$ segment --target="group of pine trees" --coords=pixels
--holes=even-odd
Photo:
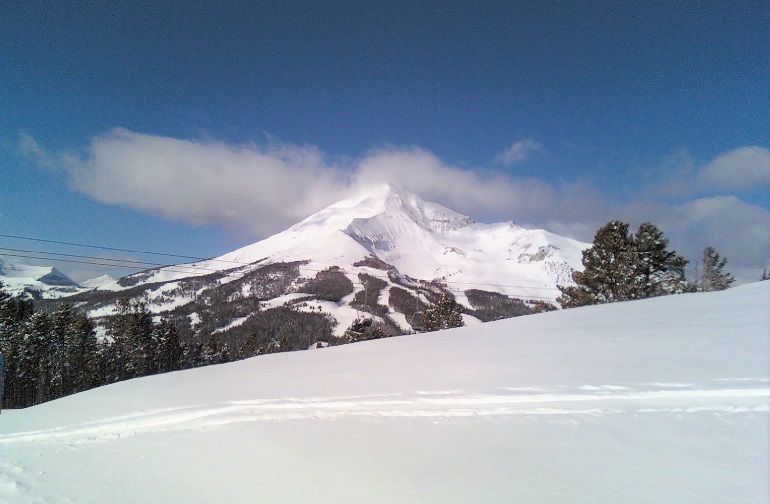
[[[575,285],[560,286],[561,295],[557,300],[563,308],[645,298],[684,292],[722,290],[728,288],[734,281],[734,276],[724,271],[726,259],[720,257],[712,247],[707,247],[703,256],[702,272],[699,279],[694,283],[687,281],[684,270],[689,261],[668,248],[668,240],[664,237],[663,232],[651,223],[643,223],[633,235],[627,222],[610,221],[596,232],[592,246],[583,251],[583,271],[574,271],[572,277]]]
[[[422,316],[422,321],[423,329],[428,332],[452,328],[461,327],[465,325],[462,317],[462,308],[451,294],[443,292],[439,298],[435,305],[425,310]]]
[[[6,408],[20,408],[38,404],[102,385],[132,378],[228,361],[231,357],[227,346],[212,337],[206,343],[182,342],[176,324],[165,320],[155,322],[142,304],[121,300],[118,305],[118,314],[113,318],[105,338],[97,338],[94,322],[65,302],[52,312],[35,310],[32,301],[10,296],[3,290],[0,282],[0,353],[4,358],[0,404]]]

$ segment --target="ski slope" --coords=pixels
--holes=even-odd
[[[770,323],[770,282],[760,282],[717,293],[691,294],[553,312],[452,330],[294,353],[263,356],[235,363],[139,379],[108,386],[29,409],[0,413],[0,502],[7,503],[356,503],[526,502],[531,503],[751,503],[768,502],[770,374],[768,366]]]

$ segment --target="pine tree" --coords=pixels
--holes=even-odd
[[[703,257],[703,268],[701,278],[701,290],[706,291],[726,290],[736,279],[731,275],[723,270],[727,262],[727,258],[720,258],[720,256],[710,245],[704,250]]]
[[[646,298],[665,294],[680,293],[688,290],[688,285],[685,279],[685,268],[688,262],[685,258],[677,255],[675,251],[667,250],[668,240],[664,238],[662,231],[650,223],[643,223],[635,234],[634,239],[636,254],[634,263],[636,272],[634,280],[635,284],[632,289],[632,297]]]
[[[619,221],[612,221],[598,229],[591,247],[583,251],[583,271],[577,271],[572,274],[575,285],[559,287],[562,293],[557,300],[563,308],[643,298],[686,291],[691,289],[684,276],[686,259],[667,249],[668,242],[658,228],[649,223],[642,224],[634,235],[629,235],[629,224]]]
[[[462,309],[451,294],[443,292],[435,305],[424,311],[422,319],[425,331],[432,331],[465,326],[462,317]]]
[[[770,272],[766,267],[763,271],[762,275],[761,275],[759,280],[762,281],[770,280]]]
[[[182,361],[183,347],[180,340],[178,331],[173,323],[166,320],[161,320],[161,322],[155,326],[155,333],[154,337],[156,344],[156,360],[157,372],[162,373],[181,369],[182,365]]]
[[[626,300],[631,298],[630,290],[635,276],[633,265],[634,247],[633,241],[629,233],[629,224],[618,221],[611,221],[596,231],[593,246],[583,251],[583,272],[575,271],[572,276],[576,286],[560,287],[562,294],[557,300],[563,307],[570,307]]]
[[[35,312],[23,325],[22,345],[18,356],[19,362],[17,376],[19,383],[21,406],[28,406],[42,403],[49,399],[51,376],[50,370],[51,350],[50,344],[51,322],[50,318],[45,312]]]

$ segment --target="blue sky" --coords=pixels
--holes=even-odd
[[[390,179],[423,196],[484,221],[512,220],[590,241],[597,226],[616,217],[637,224],[648,219],[665,230],[673,246],[695,261],[705,245],[712,245],[729,258],[733,271],[746,280],[756,278],[770,259],[770,4],[764,1],[724,2],[507,2],[333,1],[321,2],[119,2],[49,1],[3,2],[0,8],[0,160],[5,185],[0,195],[0,233],[196,256],[214,256],[266,236],[373,182]],[[54,250],[53,246],[0,238],[1,247]],[[59,267],[81,280],[98,271],[72,262]],[[97,254],[94,250],[70,249],[66,252]]]

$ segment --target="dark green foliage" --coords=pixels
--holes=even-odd
[[[357,318],[345,332],[344,343],[350,343],[383,338],[387,336],[385,329],[381,323],[376,322],[370,318]]]
[[[383,317],[388,311],[388,307],[383,305],[377,304],[381,291],[388,283],[381,279],[361,272],[358,277],[363,286],[362,290],[356,292],[350,306],[380,317]]]
[[[766,267],[763,271],[762,275],[761,275],[759,280],[762,281],[770,280],[770,272]]]
[[[154,337],[156,348],[156,358],[155,362],[157,373],[163,373],[183,368],[182,367],[184,350],[184,346],[181,341],[178,329],[174,323],[164,319],[154,327]]]
[[[650,223],[643,223],[635,235],[629,234],[629,224],[618,221],[611,221],[596,232],[592,247],[582,252],[584,271],[577,271],[573,273],[574,286],[559,286],[563,294],[556,300],[564,307],[570,307],[644,298],[687,291],[691,289],[684,277],[684,270],[688,260],[667,249],[667,240],[663,237],[663,233]]]
[[[51,314],[41,311],[35,312],[27,301],[10,297],[3,291],[0,283],[0,352],[5,356],[4,383],[3,396],[0,400],[5,407],[16,408],[37,404],[90,388],[99,382],[97,374],[96,357],[98,346],[91,321],[66,303]]]
[[[343,271],[337,267],[331,267],[317,273],[315,277],[307,282],[299,291],[305,293],[314,295],[317,299],[327,301],[338,303],[344,297],[354,292],[354,285],[347,277]]]
[[[650,223],[643,223],[632,238],[635,254],[632,258],[634,262],[634,282],[632,286],[632,298],[644,298],[675,293],[680,293],[691,289],[685,279],[685,268],[688,260],[667,249],[668,241],[664,236],[662,231]]]
[[[548,302],[540,300],[532,302],[531,309],[533,314],[546,312],[553,311],[557,310],[558,308],[552,304]]]
[[[422,318],[422,324],[425,331],[433,331],[464,326],[462,318],[462,308],[450,293],[443,292],[439,298],[436,304],[424,312]]]
[[[736,279],[730,273],[723,271],[727,262],[727,258],[720,258],[720,255],[710,246],[704,250],[702,264],[703,268],[700,281],[700,289],[704,291],[715,291],[727,289]]]
[[[534,311],[522,301],[518,299],[511,298],[500,293],[475,289],[471,289],[464,292],[473,310],[467,313],[473,316],[484,322],[531,314]]]
[[[386,271],[393,269],[391,265],[383,261],[377,257],[370,255],[365,258],[364,260],[358,261],[353,264],[354,267],[369,267],[374,269],[378,269]]]
[[[397,312],[403,313],[407,320],[410,321],[414,315],[416,311],[423,311],[430,306],[422,301],[418,302],[417,297],[410,294],[407,290],[400,287],[392,286],[389,291],[389,304],[392,309]]]
[[[263,311],[257,315],[246,320],[238,329],[248,335],[245,341],[237,347],[242,349],[240,353],[254,351],[253,355],[278,351],[285,351],[306,350],[314,341],[331,341],[334,322],[327,314],[300,312],[286,306],[282,306]],[[246,344],[249,340],[248,349]]]

